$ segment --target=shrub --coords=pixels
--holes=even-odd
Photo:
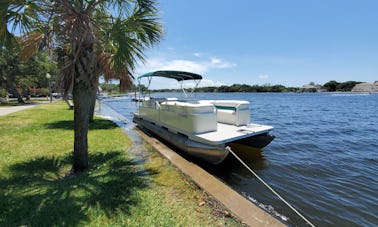
[[[5,97],[9,94],[8,93],[5,89],[1,88],[0,89],[0,97]]]
[[[50,94],[48,89],[46,88],[41,88],[39,92],[38,96],[43,97],[51,95]]]

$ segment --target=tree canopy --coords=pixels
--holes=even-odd
[[[52,61],[51,57],[43,53],[31,57],[27,59],[21,59],[19,48],[15,47],[11,49],[0,48],[0,88],[1,88],[8,93],[10,93],[18,98],[19,102],[23,102],[21,95],[28,97],[36,93],[37,89],[40,96],[43,93],[41,89],[48,87],[48,82],[46,77],[46,73],[49,73],[54,77],[51,79],[56,80],[56,74],[57,70],[56,63]]]

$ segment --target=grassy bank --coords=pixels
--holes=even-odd
[[[79,225],[96,226],[200,226],[237,226],[241,224],[226,216],[220,214],[226,214],[208,199],[206,195],[177,171],[164,159],[159,156],[157,152],[152,151],[145,163],[135,163],[127,151],[133,144],[116,125],[109,121],[97,118],[90,128],[89,136],[90,168],[87,172],[72,177],[65,177],[71,166],[71,156],[73,145],[73,112],[67,109],[67,105],[61,102],[38,106],[31,109],[14,113],[0,118],[0,226],[19,226],[23,225],[32,226],[75,226]]]

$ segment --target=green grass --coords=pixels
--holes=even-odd
[[[90,127],[89,138],[90,167],[88,171],[72,176],[66,176],[71,167],[71,156],[73,145],[73,111],[67,109],[67,105],[61,102],[39,106],[5,116],[0,117],[0,226],[128,226],[241,226],[238,222],[224,214],[223,209],[174,168],[153,149],[145,145],[150,152],[144,163],[136,162],[127,151],[133,144],[115,124],[107,120],[96,118]]]

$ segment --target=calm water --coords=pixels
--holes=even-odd
[[[228,93],[198,93],[195,98],[204,99],[239,99],[251,101],[251,117],[253,122],[275,126],[273,133],[277,138],[263,150],[259,158],[246,161],[253,169],[296,208],[317,226],[378,226],[378,94],[367,95],[342,93],[338,94],[314,94]],[[213,167],[202,166],[255,203],[277,216],[290,225],[299,226],[306,224],[282,202],[270,192],[254,177],[230,156],[221,166]],[[135,110],[135,104],[124,99],[106,101],[107,105],[131,120],[131,112]],[[164,96],[177,97],[177,94],[158,94],[154,96]]]

